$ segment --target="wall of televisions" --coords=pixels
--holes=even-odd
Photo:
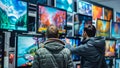
[[[102,5],[90,1],[78,0],[28,0],[30,1],[24,0],[0,0],[0,68],[2,68],[6,66],[9,66],[9,68],[16,68],[31,67],[32,64],[34,59],[35,51],[39,48],[39,44],[45,41],[45,37],[46,29],[50,24],[52,24],[56,25],[59,29],[60,39],[66,42],[66,41],[73,45],[69,47],[76,47],[80,45],[82,36],[83,29],[86,24],[92,24],[96,26],[97,31],[96,36],[101,36],[106,37],[106,49],[105,54],[106,58],[106,62],[108,66],[112,66],[116,68],[120,68],[120,29],[119,31],[120,26],[120,22],[118,20],[120,19],[120,15],[119,13],[118,17],[114,23],[113,16],[113,12],[114,14],[113,8],[112,8]],[[80,68],[80,64],[78,61],[80,60],[79,56],[75,55],[72,55],[72,58],[75,64],[74,65],[75,68]],[[8,63],[4,61],[6,56],[9,58]],[[10,34],[9,38],[8,34]],[[7,64],[9,65],[4,65]]]

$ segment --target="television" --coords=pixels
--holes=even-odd
[[[105,20],[101,19],[97,19],[96,26],[96,31],[97,29],[96,33],[96,37],[97,36],[109,37],[110,35],[110,21]]]
[[[74,15],[74,35],[77,36],[82,36],[82,35],[85,25],[90,24],[92,24],[92,17],[90,16],[83,15],[79,14],[75,14],[77,15]]]
[[[56,0],[55,4],[56,2],[55,6],[56,4],[56,8],[57,7],[65,10],[69,12],[73,12],[74,11],[73,8],[73,3],[74,5],[73,0]]]
[[[72,48],[78,47],[81,43],[80,39],[78,38],[68,37],[66,38],[62,38],[62,41],[66,43],[67,45],[64,46],[69,49]],[[75,61],[79,61],[80,60],[80,56],[73,54],[72,55],[72,60]]]
[[[29,20],[28,29],[28,31],[35,31],[35,21],[36,17],[30,16],[28,16]]]
[[[40,33],[45,33],[47,29],[47,27],[51,25],[52,24],[56,26],[57,27],[58,27],[60,35],[61,34],[66,34],[66,29],[65,28],[67,21],[66,22],[67,16],[67,12],[64,10],[53,7],[40,5],[38,4],[37,8],[38,6],[37,14],[37,18],[38,16],[37,21],[38,21],[37,24],[37,32]]]
[[[5,37],[4,39],[4,33],[0,33],[0,68],[4,68],[4,41]]]
[[[118,58],[116,59],[115,60],[115,68],[120,68],[120,59]]]
[[[104,18],[105,20],[109,20],[109,21],[113,20],[113,10],[111,9],[104,8]]]
[[[120,22],[120,13],[118,12],[116,12],[116,22]]]
[[[93,13],[92,11],[93,15],[92,13],[93,18],[93,22],[94,21],[98,19],[96,18],[103,19],[103,8],[99,6],[93,5],[92,9]]]
[[[119,58],[120,58],[120,40],[117,40],[116,43],[116,57]]]
[[[73,35],[73,14],[68,13],[67,16],[67,26],[66,31],[67,29],[67,35],[65,36],[70,37],[74,36]]]
[[[41,40],[42,43],[44,39],[42,36],[27,35],[18,35],[16,41],[16,68],[24,67],[28,67],[32,66],[33,61],[34,59],[35,53],[39,46]]]
[[[120,38],[120,23],[114,22],[112,22],[111,29],[111,33],[112,37],[116,38]]]
[[[92,4],[82,1],[78,1],[78,10],[77,8],[78,13],[86,15],[92,16]]]
[[[26,33],[27,29],[27,26],[28,22],[27,24],[28,17],[27,19],[28,13],[27,7],[28,8],[27,2],[16,0],[7,0],[9,1],[4,0],[0,0],[0,30],[5,30],[9,31],[7,30],[12,31],[25,31]]]
[[[105,56],[108,57],[114,57],[115,55],[116,44],[116,40],[106,40],[105,43],[106,43],[105,48]]]
[[[29,0],[29,2],[35,4],[40,3],[38,4],[43,4],[47,5],[47,0]]]

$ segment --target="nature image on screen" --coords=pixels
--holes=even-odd
[[[105,20],[99,20],[101,19],[97,20],[96,24],[96,28],[97,32],[96,31],[96,36],[100,36],[109,37],[110,35],[110,22]]]
[[[27,31],[27,3],[22,1],[14,0],[0,0],[0,29],[15,30],[23,31]]]
[[[93,20],[96,20],[97,18],[102,19],[103,15],[103,11],[102,7],[96,6],[94,4],[92,8],[93,12]]]
[[[120,22],[120,13],[118,12],[116,12],[116,22]]]
[[[114,22],[112,22],[111,29],[111,33],[112,37],[116,38],[120,38],[120,23]]]
[[[81,36],[83,32],[84,26],[88,24],[92,24],[92,18],[93,17],[84,15],[78,14],[77,13],[74,17],[74,34],[77,35]]]
[[[113,16],[112,18],[113,14],[113,11],[110,9],[104,8],[104,19],[106,20],[110,20],[108,21],[112,20]]]
[[[120,59],[116,59],[115,61],[116,65],[115,63],[115,68],[120,68]]]
[[[67,37],[72,37],[73,35],[72,36],[73,32],[73,14],[67,14],[67,28],[68,26],[67,31]]]
[[[50,26],[52,24],[58,27],[59,31],[59,33],[63,33],[63,35],[66,31],[64,28],[64,27],[66,24],[66,15],[67,15],[66,11],[60,10],[52,7],[44,6],[40,6],[39,4],[38,9],[39,7],[38,13],[39,21],[38,19],[38,23],[37,27],[38,25],[38,30],[37,31],[41,33],[45,33],[48,26]]]
[[[92,4],[86,3],[88,2],[80,1],[78,3],[78,12],[81,14],[92,16]]]
[[[3,61],[2,63],[3,59],[3,51],[4,53],[3,48],[3,37],[0,33],[0,68],[4,67],[3,66]]]
[[[120,57],[120,40],[117,40],[116,43],[116,51],[117,57]]]
[[[110,56],[108,57],[112,56],[115,56],[115,51],[116,45],[116,41],[112,40],[106,40],[106,41],[105,54],[105,56]]]
[[[69,12],[73,12],[73,0],[56,0],[56,7],[63,9]]]
[[[38,48],[38,38],[37,37],[29,36],[18,36],[17,43],[17,67],[21,67],[30,65],[31,66],[33,62],[35,53]]]

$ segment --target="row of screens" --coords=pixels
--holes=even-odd
[[[110,68],[112,67],[114,62],[113,63],[113,59],[106,59],[107,66]],[[120,59],[116,58],[118,59],[115,59],[115,63],[114,68],[120,68]]]

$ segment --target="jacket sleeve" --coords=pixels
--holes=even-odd
[[[36,51],[36,55],[34,56],[34,60],[31,68],[40,68],[40,65],[39,58],[40,60],[39,55]]]

